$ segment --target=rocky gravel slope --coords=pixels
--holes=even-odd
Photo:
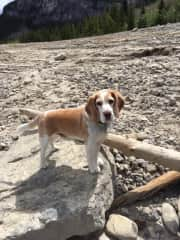
[[[54,108],[76,106],[86,101],[87,97],[97,89],[108,88],[118,88],[126,98],[126,103],[119,120],[115,122],[112,131],[122,134],[133,133],[131,134],[141,133],[141,140],[180,151],[180,51],[180,23],[168,25],[103,36],[57,42],[44,43],[22,44],[0,45],[0,151],[8,151],[11,143],[17,139],[15,130],[20,122],[18,107],[25,107],[46,110]],[[124,215],[141,222],[141,236],[145,239],[161,239],[170,236],[164,229],[161,218],[161,204],[166,201],[171,202],[177,210],[177,198],[180,193],[180,189],[176,185],[176,189],[171,188],[149,200],[120,210]],[[116,195],[125,192],[143,184],[166,171],[163,167],[146,162],[142,159],[137,160],[133,157],[127,158],[114,149],[113,153],[115,157],[119,174],[116,178]],[[27,120],[21,116],[21,121]]]

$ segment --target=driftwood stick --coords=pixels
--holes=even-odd
[[[129,139],[125,137],[118,135],[112,134],[108,134],[104,143],[106,145],[110,147],[119,149],[121,151],[127,156],[134,156],[138,158],[142,158],[145,160],[154,162],[160,164],[173,170],[180,171],[180,152],[174,151],[176,150],[167,149],[150,144],[145,143],[138,141],[134,139]]]
[[[154,179],[145,185],[140,187],[138,187],[118,197],[113,201],[110,211],[111,211],[123,205],[126,205],[131,204],[136,201],[139,200],[141,200],[153,195],[155,193],[173,183],[179,180],[180,180],[180,172],[173,171],[169,171],[161,176]]]

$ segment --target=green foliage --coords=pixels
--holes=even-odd
[[[138,21],[137,25],[139,29],[140,28],[143,28],[147,26],[147,19],[145,13],[146,15],[146,13],[145,9],[144,4],[141,9],[140,15]]]
[[[164,0],[160,0],[158,8],[159,12],[161,12],[165,7]]]
[[[134,28],[135,26],[135,10],[132,4],[130,4],[128,10],[127,22],[128,30],[130,30]]]
[[[166,11],[165,7],[164,0],[160,0],[158,7],[158,11],[155,22],[156,25],[159,24],[161,25],[166,23],[167,21],[166,15]]]
[[[155,26],[156,24],[157,13],[157,9],[155,10],[146,11],[145,15],[148,28],[150,26]]]
[[[102,20],[101,19],[101,24],[103,31],[103,33],[111,33],[116,31],[116,24],[115,22],[109,13],[110,12],[108,12],[104,14]]]
[[[58,25],[51,26],[23,33],[20,37],[15,40],[22,42],[47,41],[61,40],[66,39],[104,34],[133,29],[135,27],[139,28],[153,26],[159,24],[165,24],[169,22],[171,23],[180,21],[180,0],[175,0],[168,4],[168,2],[163,0],[157,0],[159,3],[151,7],[146,7],[143,5],[138,9],[132,4],[128,5],[128,0],[122,0],[122,4],[113,4],[111,8],[106,10],[103,14],[95,16],[88,17],[81,22],[77,23],[67,23],[62,26]],[[0,19],[0,25],[6,25],[10,24],[7,19]],[[94,0],[94,5],[97,6],[97,0]]]
[[[180,20],[180,1],[178,0],[176,0],[175,6],[175,10],[176,22],[179,22]]]

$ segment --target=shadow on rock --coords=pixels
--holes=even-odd
[[[51,208],[55,207],[58,211],[61,216],[63,211],[64,211],[70,207],[72,207],[67,205],[74,204],[82,204],[82,200],[85,201],[89,201],[89,199],[93,193],[96,185],[97,179],[97,175],[90,175],[87,171],[78,169],[74,169],[68,166],[62,166],[58,167],[50,167],[46,169],[43,169],[37,172],[25,181],[20,183],[17,188],[15,192],[16,198],[16,206],[17,210],[24,211],[43,211],[44,209]]]

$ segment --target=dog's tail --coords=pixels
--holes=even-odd
[[[21,114],[22,114],[26,115],[31,118],[34,118],[41,114],[43,112],[36,110],[34,110],[26,108],[21,108],[19,109],[20,113]]]
[[[22,124],[17,128],[17,132],[21,135],[28,131],[29,131],[37,126],[39,121],[39,116],[38,116],[30,122],[28,123]]]

